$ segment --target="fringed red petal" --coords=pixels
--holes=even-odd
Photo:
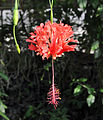
[[[77,45],[72,46],[68,45],[69,42],[73,42],[77,43],[77,40],[74,40],[73,37],[73,33],[74,33],[71,26],[67,25],[68,24],[64,25],[64,24],[60,22],[60,24],[54,23],[52,25],[50,21],[49,21],[45,23],[45,26],[42,22],[39,27],[38,25],[35,29],[35,31],[30,33],[31,35],[30,39],[27,39],[26,41],[31,43],[35,43],[34,48],[32,47],[34,46],[30,46],[30,49],[33,50],[42,56],[43,59],[46,58],[48,59],[48,57],[52,56],[52,57],[55,61],[56,57],[61,56],[63,52],[65,52],[74,51],[76,46]],[[42,48],[46,49],[44,53],[44,50]]]

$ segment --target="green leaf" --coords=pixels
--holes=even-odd
[[[0,112],[5,113],[5,109],[3,105],[3,104],[0,103]]]
[[[92,45],[91,50],[93,50],[93,51],[99,48],[99,41],[95,41]]]
[[[85,9],[87,4],[87,0],[77,0],[78,3],[80,8]]]
[[[8,75],[7,77],[4,73],[0,72],[0,76],[5,80],[9,80]]]
[[[101,53],[100,49],[97,49],[95,52],[94,56],[95,58],[96,59],[100,57]]]
[[[85,85],[81,84],[81,86],[87,89],[89,95],[90,94],[95,94],[96,93],[95,89],[90,87],[89,85]]]
[[[7,106],[5,104],[4,105],[2,101],[0,101],[0,112],[5,113],[5,109],[7,109]]]
[[[10,120],[4,113],[0,112],[0,115],[7,120]]]
[[[101,87],[100,92],[103,93],[103,88],[102,89]]]
[[[88,89],[88,94],[93,94],[97,92],[93,89],[95,88],[89,88],[88,86],[87,91]]]
[[[79,85],[78,84],[74,90],[74,94],[75,96],[79,94],[81,92],[81,88],[83,88]]]
[[[95,102],[95,96],[91,94],[87,97],[87,103],[89,107]]]
[[[81,78],[79,79],[77,80],[81,82],[86,82],[87,80],[87,78]]]

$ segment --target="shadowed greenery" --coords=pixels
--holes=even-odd
[[[19,19],[18,24],[16,27],[16,36],[18,43],[21,47],[21,51],[20,56],[17,52],[13,38],[12,28],[13,30],[13,14],[14,0],[12,5],[10,0],[7,5],[7,0],[0,0],[0,12],[1,10],[0,18],[1,22],[0,23],[0,99],[2,104],[0,104],[0,111],[5,110],[5,106],[8,106],[4,114],[6,114],[10,120],[103,120],[103,1],[101,0],[55,0],[53,17],[54,15],[54,21],[58,23],[61,21],[66,24],[73,26],[74,33],[74,38],[79,41],[78,45],[78,49],[74,52],[65,53],[65,55],[57,59],[54,64],[55,66],[55,80],[61,93],[61,100],[56,110],[54,109],[52,105],[48,105],[47,100],[47,93],[51,84],[51,80],[52,76],[51,71],[51,58],[48,60],[42,60],[41,56],[37,56],[33,51],[28,50],[28,43],[26,43],[26,39],[30,36],[29,33],[33,31],[34,27],[40,24],[45,22],[50,19],[50,8],[48,0],[20,0],[19,7]],[[4,108],[1,109],[1,105]],[[1,120],[1,115],[0,119]]]

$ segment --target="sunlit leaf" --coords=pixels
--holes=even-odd
[[[103,5],[100,5],[97,10],[99,13],[103,12]]]
[[[7,120],[10,120],[4,113],[0,112],[0,116],[1,116]]]
[[[89,107],[95,102],[95,96],[91,94],[87,97],[87,103]]]
[[[87,4],[87,0],[77,0],[78,3],[80,8],[85,9]]]
[[[81,82],[86,82],[87,80],[87,78],[81,78],[79,79],[77,80]]]
[[[74,95],[78,95],[81,91],[81,88],[83,88],[79,85],[78,84],[74,90]]]
[[[0,111],[3,113],[5,113],[5,109],[3,105],[3,104],[0,103]]]
[[[7,106],[5,104],[4,105],[2,101],[0,101],[0,112],[5,113],[5,109],[7,109]]]
[[[99,41],[95,41],[92,45],[91,50],[95,50],[99,48]]]

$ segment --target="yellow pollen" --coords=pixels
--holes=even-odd
[[[57,89],[56,92],[59,92],[59,89]]]
[[[50,51],[47,53],[50,54]]]
[[[59,99],[61,100],[60,96]]]

